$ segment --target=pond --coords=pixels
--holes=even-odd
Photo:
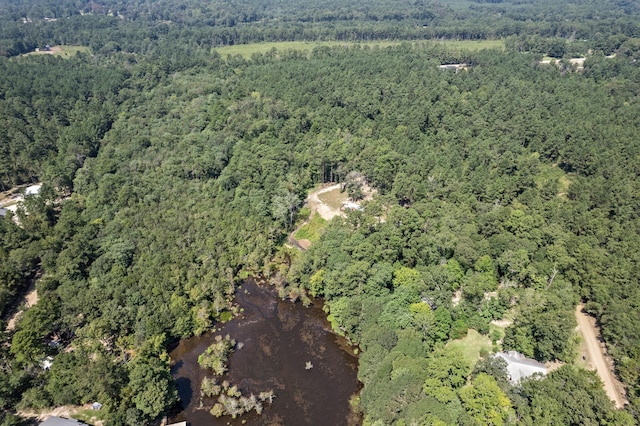
[[[183,411],[170,420],[175,422],[186,420],[190,426],[212,425],[357,425],[362,420],[350,413],[349,398],[361,389],[357,377],[357,360],[343,338],[334,334],[322,309],[322,301],[314,301],[313,307],[305,308],[300,304],[280,300],[272,288],[257,284],[251,280],[244,283],[236,292],[236,301],[244,311],[242,315],[221,326],[221,330],[184,340],[171,352],[172,374],[177,381],[179,394],[183,404]],[[225,379],[237,387],[246,395],[273,390],[276,396],[272,404],[265,403],[261,416],[252,411],[233,420],[230,416],[215,418],[208,412],[216,401],[200,396],[200,387],[203,377],[214,375],[200,368],[196,359],[214,341],[215,335],[228,335],[242,346],[231,354]]]

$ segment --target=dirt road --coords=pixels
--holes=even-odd
[[[578,328],[583,338],[588,363],[594,368],[604,384],[605,390],[608,396],[615,404],[617,408],[621,408],[628,402],[624,396],[622,384],[617,379],[613,372],[612,363],[608,359],[606,355],[605,349],[600,342],[599,330],[595,327],[595,319],[582,312],[583,305],[579,304],[576,309],[575,313],[578,324]]]
[[[24,304],[26,308],[28,308],[36,304],[38,300],[38,297],[34,281],[30,285],[25,294],[20,300],[17,305],[18,307]],[[14,330],[17,320],[23,311],[19,309],[11,315],[8,321],[6,329],[7,332]]]

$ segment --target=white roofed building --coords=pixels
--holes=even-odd
[[[504,359],[507,365],[506,370],[512,384],[517,384],[521,379],[529,377],[535,374],[546,375],[547,373],[547,369],[545,365],[533,359],[529,358],[518,352],[514,351],[509,351],[507,352],[498,352],[495,356]]]
[[[82,426],[86,424],[74,419],[70,419],[52,416],[47,418],[44,422],[40,423],[40,426]]]
[[[32,195],[37,195],[40,193],[42,186],[41,184],[35,184],[37,185],[33,185],[26,188],[25,192],[25,196]]]

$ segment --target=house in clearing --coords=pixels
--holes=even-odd
[[[6,216],[7,214],[7,210],[1,207],[0,208],[0,217]]]
[[[25,196],[33,195],[37,195],[40,193],[42,186],[41,184],[35,184],[37,185],[33,185],[26,188],[25,192]]]
[[[447,64],[441,65],[440,64],[439,69],[444,70],[453,70],[457,73],[460,70],[466,70],[468,67],[468,65],[464,63],[460,63],[462,64]]]
[[[509,351],[507,352],[498,352],[495,356],[503,359],[507,365],[506,367],[507,373],[512,384],[517,384],[521,379],[529,377],[535,374],[546,375],[547,373],[547,369],[545,365],[533,359],[528,358],[516,351]]]
[[[342,204],[341,209],[342,210],[354,210],[363,211],[364,209],[361,205],[355,202],[349,201],[347,201]]]

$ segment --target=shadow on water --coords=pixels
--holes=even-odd
[[[193,391],[191,385],[191,380],[186,377],[181,377],[176,380],[176,383],[178,390],[179,397],[181,401],[191,401],[193,395]]]
[[[183,340],[171,353],[173,375],[177,383],[184,410],[171,421],[187,421],[191,426],[218,425],[358,425],[359,419],[350,418],[349,398],[361,388],[357,379],[357,361],[342,338],[333,334],[322,310],[322,304],[319,300],[310,308],[280,300],[271,288],[246,281],[236,293],[236,301],[244,311],[243,315],[223,325],[219,331]],[[224,378],[241,390],[246,395],[273,390],[276,397],[271,405],[265,404],[262,416],[251,412],[234,420],[229,417],[215,418],[208,412],[216,401],[200,396],[200,385],[204,377],[213,373],[202,370],[197,363],[197,357],[220,335],[228,334],[243,346],[230,356],[228,373]],[[310,369],[305,368],[307,361],[314,366]]]

